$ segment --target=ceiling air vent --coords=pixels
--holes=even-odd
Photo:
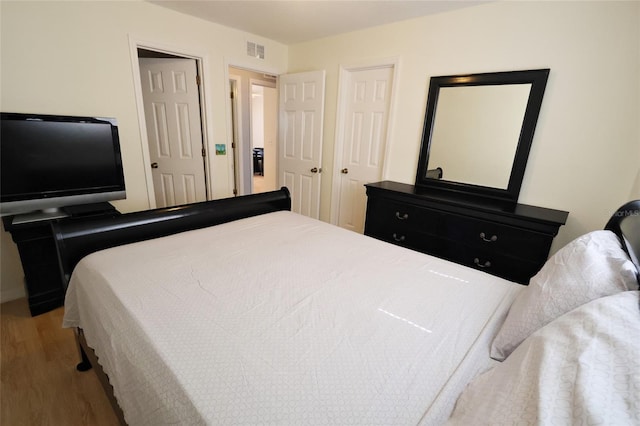
[[[247,42],[247,55],[253,57],[261,59],[264,59],[265,55],[265,50],[264,46],[253,42]]]

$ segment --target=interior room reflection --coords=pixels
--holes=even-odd
[[[416,177],[416,186],[425,190],[452,191],[460,195],[478,196],[500,201],[517,202],[550,69],[531,70],[442,76],[431,77],[429,87],[422,143]]]
[[[441,88],[436,112],[428,165],[428,170],[441,169],[441,178],[451,181],[507,189],[508,183],[531,86],[531,84],[514,84],[498,86],[450,87]]]

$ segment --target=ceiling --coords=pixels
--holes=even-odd
[[[170,9],[229,27],[257,35],[289,45],[366,28],[485,3],[481,0],[387,0],[383,1],[355,0],[348,1],[338,0],[257,0],[237,0],[233,1],[223,0],[147,0],[150,2]]]

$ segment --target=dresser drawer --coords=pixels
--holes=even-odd
[[[531,277],[537,273],[542,266],[540,262],[532,261],[520,258],[516,258],[481,248],[469,246],[452,241],[442,242],[442,249],[441,253],[442,257],[460,264],[467,266],[513,281],[523,284],[528,284]]]
[[[438,253],[441,249],[441,241],[432,235],[410,229],[404,225],[386,226],[368,226],[365,234],[380,240],[425,253],[434,254]]]
[[[443,234],[449,239],[458,241],[470,246],[485,249],[495,253],[507,255],[511,257],[526,259],[533,259],[546,258],[553,240],[552,236],[529,230],[493,222],[455,215],[448,215],[444,220]]]
[[[387,228],[400,229],[406,230],[411,229],[424,233],[436,235],[441,227],[443,217],[441,213],[433,210],[422,208],[409,204],[391,201],[383,198],[372,200],[370,199],[367,209],[367,225],[380,226]]]

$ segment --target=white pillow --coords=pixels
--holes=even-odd
[[[623,249],[616,235],[610,231],[598,230],[584,235],[569,243],[550,258],[536,275],[530,280],[530,284],[520,293],[512,305],[506,319],[491,346],[491,357],[499,361],[503,360],[525,339],[534,332],[563,314],[592,300],[624,291],[638,289],[637,276],[638,272]]]

